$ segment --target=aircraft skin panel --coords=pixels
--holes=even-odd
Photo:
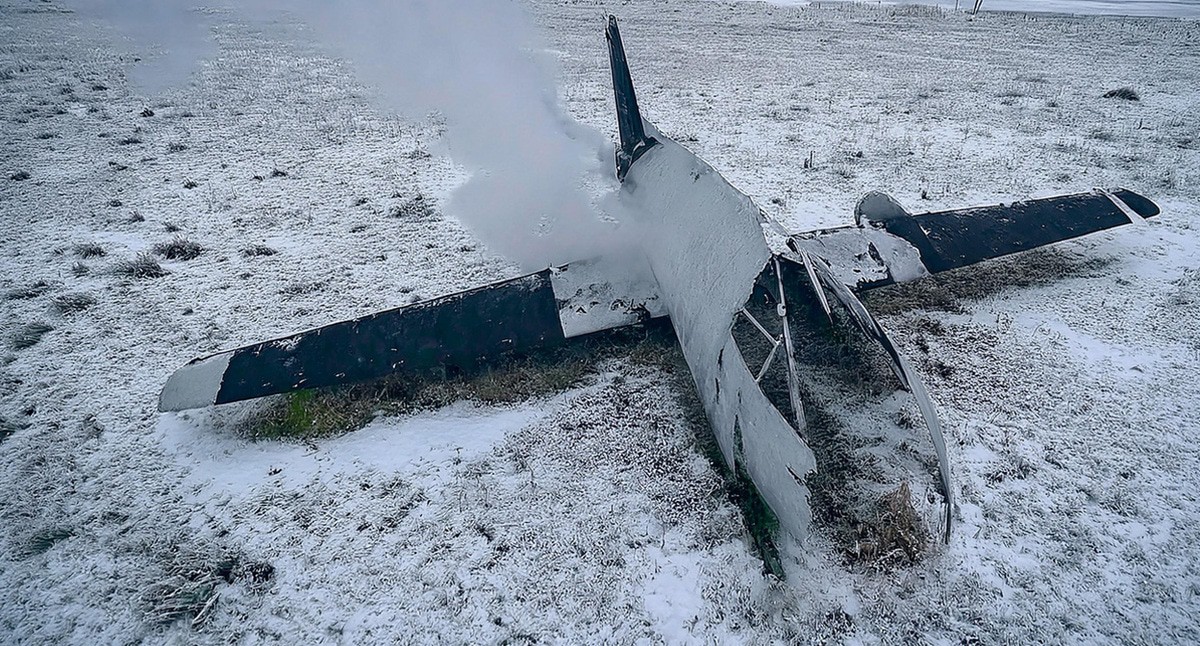
[[[813,263],[809,266],[815,271],[821,284],[832,293],[837,301],[843,306],[860,330],[881,347],[887,355],[893,371],[903,387],[912,394],[928,428],[939,466],[939,482],[945,503],[944,514],[944,540],[949,541],[952,525],[953,495],[948,454],[940,422],[935,408],[919,376],[895,346],[884,329],[849,288],[834,275],[823,261],[809,258]]]
[[[160,396],[160,411],[178,410],[237,401],[297,390],[367,381],[400,372],[421,370],[437,366],[468,366],[503,353],[553,345],[565,339],[549,271],[544,271],[424,302],[318,328],[197,359],[172,375]]]
[[[216,403],[225,372],[234,353],[232,350],[196,359],[171,375],[160,394],[159,411],[173,411],[204,407]]]
[[[854,289],[858,290],[914,280],[930,275],[917,248],[903,238],[884,231],[868,227],[844,227],[816,232],[794,235],[787,244],[798,254],[805,254],[825,260],[838,280]]]
[[[771,402],[755,380],[733,338],[730,334],[724,347],[722,366],[718,366],[723,386],[716,401],[724,415],[734,414],[734,419],[727,422],[734,441],[741,445],[732,447],[762,498],[777,516],[781,525],[796,538],[803,539],[808,533],[812,515],[805,477],[816,468],[815,456],[790,423]]]
[[[815,466],[815,458],[797,432],[763,394],[731,336],[734,317],[748,300],[756,279],[772,257],[761,230],[758,207],[706,163],[686,149],[646,125],[660,143],[645,152],[625,177],[622,199],[639,220],[633,223],[647,253],[647,259],[724,457],[732,470],[741,454],[744,468],[785,529],[798,537],[806,536],[811,520],[808,492],[802,480]]]
[[[903,282],[1132,223],[1160,214],[1157,206],[1146,197],[1124,189],[1096,191],[1012,203],[911,215],[891,198],[878,192],[865,195],[856,209],[857,226],[813,231],[792,235],[787,244],[797,254],[802,251],[824,259],[841,282],[858,291]]]
[[[935,273],[1081,236],[1130,223],[1130,217],[1104,193],[1096,192],[967,209],[929,213],[907,219],[897,219],[884,222],[888,232],[904,238],[918,248],[927,268]],[[1143,208],[1137,214],[1144,218],[1157,215],[1158,209]],[[1118,190],[1113,195],[1127,194],[1136,203],[1135,194]]]
[[[551,270],[550,279],[558,304],[561,323],[566,339],[600,331],[632,325],[668,315],[666,309],[652,278],[648,277],[648,268],[643,273],[630,268],[631,261],[626,261],[618,268],[613,261],[574,262]],[[614,279],[623,274],[626,278]]]

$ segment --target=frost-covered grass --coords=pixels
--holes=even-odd
[[[1132,88],[1128,87],[1122,87],[1116,89],[1110,90],[1104,93],[1103,98],[1115,98],[1132,101],[1140,101],[1140,96],[1138,92]]]
[[[80,312],[94,306],[98,302],[95,296],[84,292],[71,292],[55,296],[51,301],[56,310],[62,314],[72,314]]]
[[[17,329],[9,341],[9,346],[15,350],[23,350],[34,346],[48,333],[54,330],[53,326],[42,322],[31,322]]]
[[[265,256],[271,256],[276,254],[279,252],[273,248],[263,244],[255,244],[241,248],[241,254],[247,258]]]
[[[72,251],[78,256],[84,259],[97,258],[106,256],[107,252],[102,245],[94,242],[88,243],[81,243],[74,246]]]
[[[192,240],[179,236],[175,236],[172,240],[158,243],[153,246],[154,253],[163,257],[169,260],[192,260],[200,256],[204,250],[200,244]]]
[[[1198,636],[1200,455],[1196,454],[1200,325],[1197,23],[1179,21],[982,14],[971,21],[950,11],[838,4],[792,8],[753,3],[534,3],[535,16],[562,68],[561,98],[572,115],[613,135],[611,92],[599,17],[607,7],[619,14],[645,116],[706,158],[773,215],[798,229],[846,224],[861,192],[885,189],[913,210],[949,208],[1101,186],[1125,186],[1156,198],[1165,214],[1147,223],[870,295],[867,300],[927,382],[945,425],[956,486],[955,534],[888,563],[854,558],[836,533],[820,529],[803,544],[775,539],[785,583],[765,573],[756,532],[768,526],[718,466],[686,372],[670,343],[615,344],[597,362],[520,366],[473,378],[428,379],[397,393],[283,398],[160,417],[155,396],[172,370],[195,356],[474,286],[518,273],[443,214],[444,199],[463,174],[442,156],[437,123],[405,121],[373,109],[344,66],[289,25],[247,25],[234,13],[220,14],[219,54],[179,87],[151,97],[126,84],[127,42],[72,14],[22,11],[24,3],[3,0],[0,7],[0,134],[8,147],[0,190],[0,324],[6,345],[31,324],[54,328],[26,347],[0,351],[0,641],[17,643],[522,642],[1194,643]],[[906,551],[934,521],[909,517],[899,493],[876,507],[885,543]],[[204,253],[164,273],[151,251],[167,229],[203,243]],[[53,306],[60,294],[92,294],[102,303],[69,317]],[[909,502],[936,500],[931,473],[908,473]],[[329,411],[348,411],[321,434],[295,431]],[[132,261],[159,276],[149,281],[110,271]],[[297,404],[290,431],[271,433],[273,418]],[[107,251],[79,271],[81,240]],[[1137,89],[1139,102],[1100,96],[1122,86]],[[279,254],[242,253],[256,243]]]
[[[119,261],[112,266],[112,272],[117,275],[138,279],[160,278],[166,275],[166,271],[151,254],[143,252],[138,254],[132,258]]]
[[[567,390],[596,375],[602,362],[617,356],[627,356],[636,364],[659,365],[676,360],[669,327],[657,323],[644,330],[620,330],[571,341],[565,345],[515,356],[506,356],[478,366],[452,369],[436,369],[417,375],[396,376],[356,385],[297,392],[274,398],[256,414],[241,421],[242,433],[252,439],[293,439],[306,440],[349,432],[363,427],[374,417],[382,415],[396,416],[440,409],[461,401],[470,401],[492,406],[514,405],[534,398],[548,396]]]
[[[34,282],[9,289],[4,294],[4,300],[24,300],[36,298],[53,290],[56,285],[44,280],[38,280]]]

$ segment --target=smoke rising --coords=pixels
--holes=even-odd
[[[444,209],[468,226],[488,247],[530,269],[594,257],[622,247],[622,227],[596,206],[614,187],[611,144],[602,132],[573,120],[560,106],[556,86],[556,59],[548,53],[518,2],[509,0],[344,0],[339,2],[251,0],[226,7],[237,14],[265,19],[283,9],[311,27],[311,31],[331,52],[349,60],[362,82],[374,87],[385,107],[416,121],[435,115],[445,122],[444,143],[452,159],[466,169],[471,177],[453,193]],[[206,51],[194,36],[208,28],[196,26],[198,14],[182,1],[78,0],[92,12],[102,14],[135,40],[152,44],[156,35],[169,34],[174,47],[165,58],[167,69],[149,70],[147,88],[160,88],[169,73],[185,75],[195,66],[195,57]],[[598,24],[596,47],[604,47]]]
[[[410,0],[403,2],[357,0],[318,7],[316,15],[306,16],[315,29],[352,61],[363,81],[377,88],[390,107],[415,120],[434,112],[446,121],[445,143],[452,158],[471,172],[471,178],[452,195],[446,210],[471,228],[489,247],[531,269],[592,257],[619,243],[616,223],[603,217],[593,202],[598,191],[612,187],[611,145],[603,134],[572,119],[558,104],[554,62],[516,1],[506,0]]]
[[[136,45],[142,58],[128,70],[127,75],[131,85],[147,96],[156,95],[185,82],[197,66],[198,62],[217,53],[211,33],[207,15],[194,9],[192,4],[174,0],[71,0],[70,5],[83,18],[107,23]]]

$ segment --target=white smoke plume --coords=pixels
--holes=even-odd
[[[305,23],[330,51],[349,60],[361,80],[376,89],[385,106],[417,121],[436,113],[445,123],[444,143],[452,159],[470,172],[470,179],[454,192],[445,210],[471,228],[490,249],[531,269],[599,256],[622,246],[620,225],[595,206],[603,194],[614,189],[612,145],[603,134],[572,119],[559,105],[553,56],[549,55],[519,3],[513,0],[343,0],[338,2],[250,0],[225,7],[241,15],[265,17],[286,10]],[[188,56],[204,52],[193,27],[200,15],[191,4],[180,0],[76,0],[113,22],[136,41],[170,34],[169,71],[186,73],[194,63]],[[151,89],[162,85],[163,74],[156,74]],[[596,47],[605,47],[598,23]]]
[[[128,70],[127,75],[132,86],[145,95],[152,96],[184,83],[197,67],[198,62],[215,54],[217,50],[205,14],[195,10],[191,4],[175,0],[156,2],[152,0],[70,0],[66,3],[84,19],[100,21],[114,27],[120,35],[130,40],[140,55],[140,60]]]

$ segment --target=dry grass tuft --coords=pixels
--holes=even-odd
[[[116,274],[138,279],[157,278],[165,276],[167,272],[152,255],[142,252],[132,259],[122,260],[114,265],[113,270]]]
[[[0,442],[2,442],[19,430],[26,428],[26,425],[20,424],[0,415]]]
[[[99,243],[90,242],[78,244],[73,247],[73,252],[80,257],[86,259],[106,256],[107,252]]]
[[[30,284],[8,290],[4,295],[4,300],[25,300],[35,298],[44,294],[52,290],[55,286],[44,280],[40,280]]]
[[[50,550],[55,544],[74,536],[74,532],[70,529],[59,527],[52,527],[34,532],[26,541],[21,551],[25,557],[29,557],[43,554]]]
[[[55,297],[51,301],[56,310],[65,315],[77,313],[85,310],[97,304],[97,299],[90,294],[79,292],[63,294]]]
[[[318,292],[326,288],[326,282],[317,280],[313,281],[301,280],[297,280],[289,283],[280,290],[281,295],[292,297],[306,295]]]
[[[165,577],[141,591],[141,599],[147,618],[156,623],[169,624],[181,619],[189,621],[192,627],[199,627],[213,615],[223,587],[235,583],[242,583],[252,592],[262,592],[274,578],[274,568],[270,563],[247,561],[239,554],[223,548],[214,548],[203,550],[189,550],[174,546],[171,551],[170,561],[165,570]]]
[[[866,535],[860,543],[862,560],[874,562],[875,566],[888,567],[915,562],[929,544],[929,533],[912,504],[910,487],[907,482],[902,482],[897,489],[882,496],[878,502],[874,522],[866,525]]]
[[[147,617],[156,623],[169,624],[181,619],[188,619],[193,627],[201,626],[211,615],[219,598],[218,587],[224,582],[222,574],[232,571],[233,562],[226,560],[211,562],[199,558],[191,559],[181,558],[173,564],[167,577],[142,591],[142,599],[146,607]]]
[[[255,244],[243,248],[239,251],[243,256],[248,258],[255,257],[277,255],[277,250],[263,244]]]
[[[392,206],[388,213],[389,217],[409,219],[420,221],[431,217],[434,213],[433,209],[422,194],[417,194],[416,196],[409,199],[402,204]]]
[[[187,239],[181,236],[177,236],[170,241],[156,244],[153,247],[153,252],[169,260],[191,260],[200,256],[204,250],[202,246],[195,242]]]
[[[52,326],[41,322],[34,322],[21,327],[13,336],[10,341],[10,347],[15,350],[25,349],[36,345],[42,338],[46,334],[54,329]]]
[[[1132,101],[1140,101],[1140,96],[1132,87],[1123,87],[1107,91],[1103,96],[1103,98],[1115,98]]]

